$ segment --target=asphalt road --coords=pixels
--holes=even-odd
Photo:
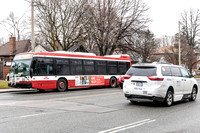
[[[4,93],[0,93],[0,133],[113,133],[117,132],[124,133],[186,133],[200,133],[200,95],[195,102],[184,101],[175,103],[172,107],[165,107],[149,102],[143,102],[136,104],[131,103],[125,98],[121,89],[117,88],[91,88],[89,89],[75,89],[64,92],[59,92],[51,91],[43,93],[40,93],[35,90],[14,92]]]

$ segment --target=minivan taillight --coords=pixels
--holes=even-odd
[[[164,79],[165,78],[161,78],[155,75],[156,76],[148,76],[148,79],[154,81],[163,81]]]
[[[124,79],[130,79],[131,77],[131,76],[126,74],[124,77]]]
[[[128,79],[132,77],[131,76],[126,74],[126,75],[120,77],[120,80],[123,81],[124,79]]]

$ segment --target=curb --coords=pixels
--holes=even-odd
[[[36,89],[0,89],[0,93],[3,93],[14,92],[27,91],[34,90]]]

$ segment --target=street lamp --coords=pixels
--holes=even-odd
[[[178,24],[179,34],[179,48],[178,46],[179,54],[179,65],[181,65],[181,39],[180,30],[180,26],[181,22],[179,20]]]
[[[31,28],[32,26],[31,30],[32,42],[32,46],[31,44],[32,48],[32,52],[36,51],[35,50],[35,40],[34,27],[34,0],[31,0]]]

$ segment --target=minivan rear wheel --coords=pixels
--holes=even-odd
[[[168,107],[172,105],[173,103],[173,95],[172,91],[169,90],[166,95],[164,102],[164,105]]]
[[[136,101],[130,100],[130,102],[134,104],[138,103],[138,101]]]

